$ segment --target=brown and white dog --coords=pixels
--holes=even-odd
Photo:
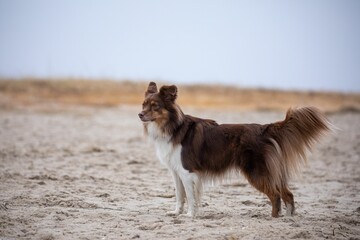
[[[292,215],[295,209],[294,204],[294,198],[288,187],[288,180],[306,160],[306,150],[311,148],[313,144],[329,129],[329,123],[321,112],[313,107],[307,107],[296,109],[288,109],[285,120],[278,122],[264,125],[256,124],[218,124],[213,120],[203,119],[184,114],[175,101],[177,97],[177,86],[162,86],[159,92],[155,83],[151,81],[146,92],[142,110],[139,116],[144,125],[146,134],[154,141],[157,155],[162,163],[166,165],[171,172],[175,183],[176,191],[176,207],[174,211],[167,214],[177,215],[183,212],[186,197],[188,205],[188,216],[194,217],[198,210],[202,186],[205,181],[223,177],[228,172],[240,172],[244,175],[251,185],[268,196],[272,204],[272,217],[278,217],[281,209],[281,199],[285,202],[287,215]]]

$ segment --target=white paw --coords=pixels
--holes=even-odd
[[[166,212],[166,216],[177,216],[181,214],[181,211],[179,210],[173,210],[175,211],[170,211]]]
[[[292,216],[291,211],[292,210],[288,209],[286,211],[286,216]]]
[[[191,212],[187,212],[187,213],[182,216],[184,216],[188,218],[195,218],[196,216],[195,212],[189,211]]]
[[[294,213],[294,209],[292,205],[290,204],[286,204],[286,216],[292,216]]]
[[[288,210],[286,212],[286,216],[291,216],[289,217],[296,215],[296,211],[292,210],[294,211]]]

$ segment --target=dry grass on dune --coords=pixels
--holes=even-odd
[[[256,110],[285,110],[290,107],[310,105],[316,106],[325,111],[334,112],[332,111],[347,110],[351,109],[356,111],[360,110],[360,94],[350,94],[331,92],[314,92],[292,91],[269,90],[261,89],[244,89],[228,87],[204,86],[189,86],[184,88],[182,95],[184,104],[188,104],[195,103],[195,105],[233,109]]]
[[[77,79],[75,80],[69,79],[49,80],[41,79],[26,79],[22,80],[0,80],[0,93],[4,94],[8,100],[11,100],[11,104],[20,104],[29,105],[47,102],[53,102],[67,104],[87,105],[96,106],[114,106],[120,104],[131,104],[139,102],[141,98],[138,96],[140,92],[144,88],[143,84],[130,82],[119,82],[107,80],[87,80]]]
[[[9,108],[47,103],[58,103],[72,105],[107,106],[115,106],[121,104],[141,104],[147,83],[143,82],[100,80],[72,79],[60,79],[56,80],[38,79],[28,79],[16,80],[2,79],[0,82],[0,107],[5,108]],[[325,111],[353,110],[357,111],[360,110],[360,94],[350,94],[331,92],[309,92],[254,89],[242,89],[225,86],[185,85],[179,86],[179,103],[184,106],[230,109],[259,110],[283,110],[291,106],[315,105]]]

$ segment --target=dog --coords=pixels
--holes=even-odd
[[[142,105],[142,110],[138,115],[144,126],[144,130],[147,136],[154,141],[157,155],[161,163],[167,166],[171,173],[175,184],[176,194],[176,207],[174,211],[166,213],[169,215],[178,215],[183,213],[185,200],[187,198],[188,210],[186,216],[195,217],[198,211],[203,183],[208,180],[221,179],[229,172],[242,173],[251,185],[264,194],[270,199],[272,206],[272,217],[279,217],[281,209],[281,199],[286,204],[286,215],[293,215],[295,210],[294,197],[288,186],[288,182],[291,176],[299,171],[299,167],[306,162],[306,151],[311,149],[315,142],[330,129],[330,123],[322,113],[315,107],[307,107],[287,110],[285,120],[265,125],[255,124],[219,124],[213,120],[199,118],[184,114],[176,102],[177,96],[177,89],[175,85],[161,87],[159,92],[155,82],[150,82],[145,93],[145,99]]]

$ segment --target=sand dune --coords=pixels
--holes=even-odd
[[[0,107],[5,108],[12,108],[16,106],[40,105],[46,103],[58,103],[68,105],[75,105],[103,107],[115,106],[127,104],[132,104],[139,105],[143,100],[144,92],[149,82],[141,82],[98,80],[74,79],[61,79],[57,80],[37,79],[8,80],[4,79],[0,79]],[[212,108],[234,110],[285,110],[292,106],[300,106],[311,105],[319,107],[324,111],[331,112],[350,109],[360,111],[360,93],[313,92],[297,91],[286,91],[259,89],[244,89],[231,86],[203,85],[189,85],[183,86],[179,85],[179,92],[180,97],[178,101],[183,106],[202,108],[207,109]]]
[[[152,146],[143,136],[142,126],[137,116],[140,107],[124,105],[117,107],[104,108],[38,103],[38,105],[23,105],[4,107],[0,110],[0,239],[275,239],[360,239],[360,113],[356,111],[346,111],[330,114],[329,118],[340,130],[325,138],[310,157],[308,167],[304,168],[300,177],[292,181],[291,187],[295,196],[297,214],[291,217],[270,218],[271,207],[267,198],[254,189],[240,176],[218,185],[206,187],[199,216],[194,220],[184,216],[174,217],[164,215],[175,206],[174,189],[170,174],[157,160]],[[185,107],[184,111],[198,116],[215,119],[219,122],[252,122],[265,123],[279,120],[284,117],[284,112],[243,110],[236,109],[226,110]]]

